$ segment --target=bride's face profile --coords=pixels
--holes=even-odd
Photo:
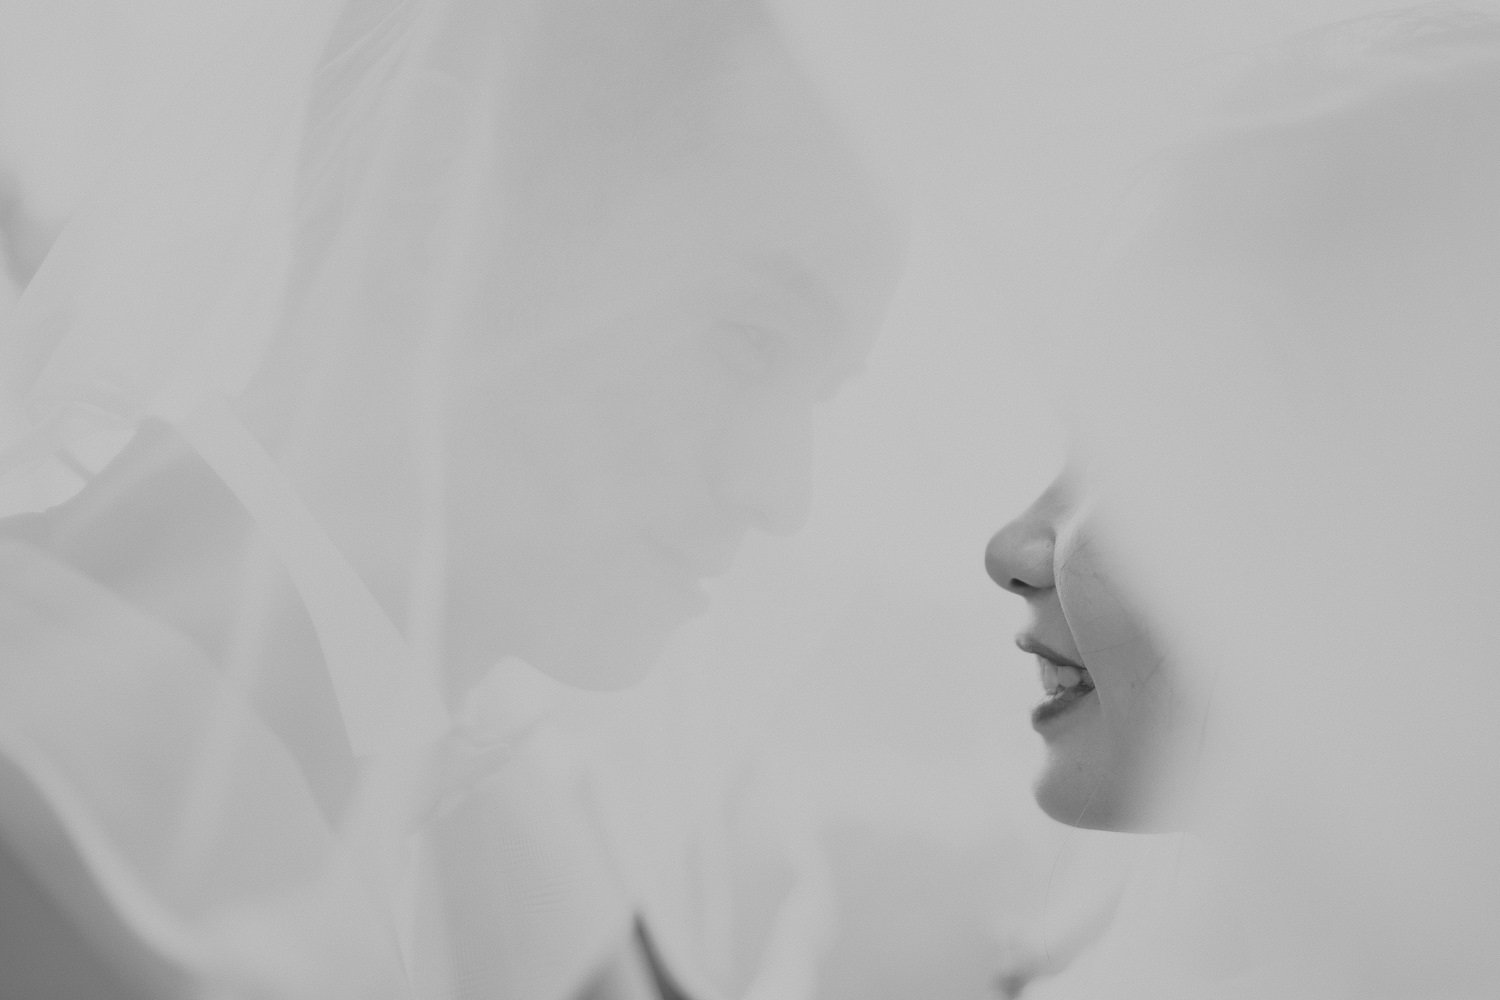
[[[988,574],[999,586],[1027,601],[1031,619],[1016,641],[1037,663],[1044,698],[1032,712],[1032,723],[1046,744],[1046,761],[1035,785],[1036,801],[1049,816],[1068,825],[1097,829],[1146,831],[1177,827],[1179,820],[1167,767],[1186,750],[1179,740],[1189,729],[1181,683],[1137,610],[1132,608],[1098,543],[1087,495],[1073,475],[1063,474],[988,542],[985,561]]]

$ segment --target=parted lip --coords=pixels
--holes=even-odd
[[[1072,667],[1079,670],[1086,670],[1084,665],[1058,653],[1029,634],[1022,634],[1016,638],[1016,645],[1024,651],[1044,658],[1056,664]]]

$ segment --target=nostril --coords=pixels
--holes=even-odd
[[[992,581],[1005,589],[1013,591],[1022,591],[1030,589],[1025,582],[1014,576],[1014,568],[1005,558],[999,547],[993,540],[986,550],[984,559],[986,573]]]
[[[1055,585],[1054,561],[1056,554],[1058,519],[1065,512],[1062,501],[1056,494],[1059,485],[1053,484],[1032,506],[999,529],[989,540],[985,549],[985,561],[987,573],[994,583],[1009,592],[1031,601],[1051,591]]]
[[[1016,539],[1003,531],[995,536],[986,548],[984,561],[987,575],[1002,589],[1017,595],[1029,598],[1051,586],[1049,569],[1050,549],[1014,544]]]

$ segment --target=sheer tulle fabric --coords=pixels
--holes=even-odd
[[[280,630],[267,568],[246,578],[231,655],[221,670],[186,640],[80,576],[38,560],[23,543],[5,548],[9,634],[51,637],[25,649],[29,668],[9,675],[2,734],[18,851],[70,914],[155,995],[205,989],[236,997],[567,996],[630,931],[635,901],[604,842],[596,798],[566,752],[545,739],[523,741],[555,683],[519,660],[456,681],[443,667],[452,573],[449,516],[454,467],[454,343],[488,331],[496,372],[533,349],[528,320],[582,266],[566,248],[532,239],[544,229],[586,233],[619,192],[663,183],[717,127],[709,80],[749,64],[748,90],[760,85],[745,39],[765,48],[770,26],[752,4],[535,5],[484,0],[329,0],[256,5],[230,43],[115,161],[77,209],[6,321],[0,478],[7,513],[45,510],[91,484],[144,424],[185,441],[255,524],[258,566],[282,566],[315,632],[336,707],[335,757],[345,745],[356,766],[348,797],[333,815],[244,695],[278,681],[264,671]],[[386,553],[352,553],[350,528],[387,518],[407,528]],[[135,483],[123,481],[100,503],[128,505]],[[148,678],[143,687],[100,685],[112,675]],[[526,391],[524,380],[499,380],[494,395]]]

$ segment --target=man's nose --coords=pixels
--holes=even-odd
[[[1020,596],[1029,597],[1055,587],[1053,560],[1054,556],[1055,530],[1052,524],[1033,509],[1025,512],[1000,529],[990,540],[985,550],[985,564],[988,575],[1001,587]]]

